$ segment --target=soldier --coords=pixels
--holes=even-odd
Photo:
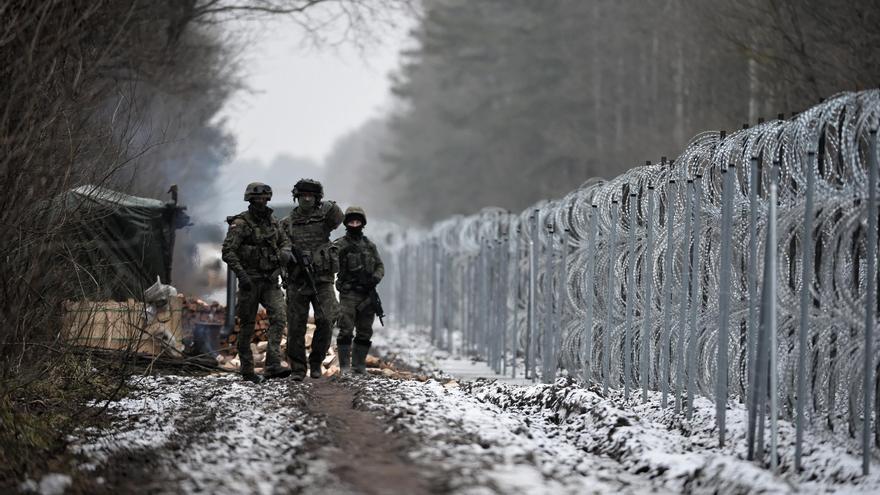
[[[334,241],[339,259],[339,270],[336,286],[340,294],[339,332],[337,342],[340,367],[344,373],[351,365],[355,373],[366,373],[366,357],[371,346],[372,328],[377,309],[373,293],[384,275],[384,266],[375,244],[362,234],[367,221],[364,209],[353,206],[346,209],[344,220],[346,235]],[[353,350],[352,348],[353,333],[356,327]]]
[[[287,287],[288,334],[287,351],[294,379],[302,381],[306,372],[305,334],[310,303],[314,308],[316,329],[313,337],[311,354],[307,357],[311,378],[320,378],[322,374],[321,367],[332,338],[332,328],[335,322],[337,302],[333,287],[334,275],[338,268],[338,262],[329,235],[342,223],[343,213],[334,201],[323,201],[323,188],[320,182],[310,179],[300,179],[291,191],[298,205],[281,222],[282,227],[296,254],[296,260],[288,265]]]
[[[280,340],[286,321],[283,294],[278,284],[278,277],[283,267],[292,257],[290,245],[267,203],[272,197],[271,186],[257,182],[248,185],[243,199],[250,203],[247,211],[226,218],[229,227],[222,249],[222,258],[237,276],[240,291],[237,312],[241,329],[237,343],[243,378],[255,383],[261,383],[265,376],[255,375],[253,357],[250,345],[254,334],[254,323],[259,304],[266,308],[270,322],[265,377],[274,378],[289,376],[290,370],[282,367],[280,357]]]

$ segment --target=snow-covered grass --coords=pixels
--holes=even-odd
[[[498,383],[481,381],[462,384],[463,389],[478,399],[497,405],[506,411],[541,420],[554,425],[560,437],[586,451],[616,460],[629,472],[643,475],[658,481],[665,487],[676,492],[705,492],[736,493],[753,492],[784,493],[792,491],[794,487],[784,479],[736,455],[711,447],[712,438],[701,438],[662,422],[663,418],[640,414],[635,411],[621,408],[611,399],[560,380],[553,385],[511,386]]]
[[[776,475],[766,468],[767,457],[760,464],[746,460],[747,411],[743,405],[732,401],[727,407],[727,431],[725,447],[719,447],[714,403],[703,397],[695,398],[693,416],[690,421],[670,408],[660,408],[660,393],[651,391],[643,405],[637,395],[626,401],[621,391],[612,390],[606,397],[597,389],[588,390],[575,381],[563,378],[553,384],[515,385],[488,380],[461,383],[461,390],[482,403],[494,405],[509,414],[541,422],[541,430],[582,450],[615,460],[628,471],[659,480],[662,486],[674,491],[766,492],[770,493],[803,492],[880,493],[880,463],[874,462],[871,475],[864,477],[861,473],[861,455],[850,442],[822,431],[808,431],[804,439],[803,472],[794,473],[794,425],[780,420],[778,437],[779,467]],[[386,337],[393,342],[401,341],[414,348],[405,353],[417,357],[434,355],[425,329],[410,328],[389,330]],[[461,398],[450,395],[446,398],[458,404]]]

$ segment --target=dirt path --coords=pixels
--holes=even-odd
[[[388,427],[382,423],[375,414],[353,408],[354,394],[353,390],[336,379],[323,379],[314,383],[311,390],[312,397],[308,404],[309,414],[326,419],[326,429],[323,436],[330,441],[319,447],[319,455],[330,464],[330,471],[354,492],[370,495],[387,494],[430,494],[429,484],[420,468],[405,458],[406,444],[401,438],[387,431]]]
[[[257,386],[231,376],[195,377],[164,376],[138,379],[130,396],[112,404],[107,429],[81,432],[82,438],[74,443],[72,450],[83,459],[80,476],[71,490],[75,493],[209,493],[224,494],[257,493],[262,494],[339,493],[331,488],[336,478],[328,471],[327,462],[311,448],[324,435],[321,421],[307,413],[310,384],[276,381]]]

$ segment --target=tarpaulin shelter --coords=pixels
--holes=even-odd
[[[89,185],[76,188],[59,195],[52,207],[52,219],[59,221],[65,251],[76,260],[80,273],[75,274],[96,281],[102,297],[121,301],[131,297],[140,298],[146,288],[155,283],[157,275],[165,283],[170,283],[175,230],[189,224],[189,217],[184,213],[185,207],[177,204],[175,187],[173,201],[165,202],[155,199],[132,196],[102,187]]]

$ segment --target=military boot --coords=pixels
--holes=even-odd
[[[351,345],[338,345],[338,351],[340,371],[343,373],[347,373],[350,371],[351,361]]]
[[[354,373],[362,374],[366,373],[366,357],[371,346],[371,342],[364,343],[355,341],[354,346],[353,345],[351,362]]]
[[[265,379],[272,379],[285,378],[291,375],[292,371],[290,368],[286,368],[281,365],[281,361],[277,354],[277,353],[268,352],[267,357],[266,368],[264,373]]]
[[[285,378],[291,375],[292,371],[291,369],[282,367],[280,364],[275,364],[277,365],[267,366],[266,370],[264,374],[266,379],[274,379]]]
[[[318,379],[322,377],[322,374],[321,365],[316,365],[318,366],[314,366],[310,367],[310,377],[313,379]]]
[[[261,384],[266,379],[261,375],[255,374],[253,370],[242,370],[241,375],[244,380],[249,381],[256,384]]]

